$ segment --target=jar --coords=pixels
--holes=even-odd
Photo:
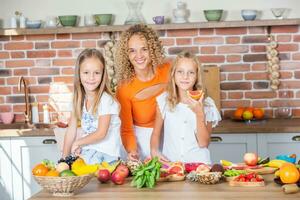
[[[44,104],[43,107],[43,122],[47,124],[51,123],[50,122],[49,109],[47,104]]]
[[[280,100],[283,101],[281,105],[281,106],[276,109],[276,117],[281,118],[290,118],[292,116],[292,112],[291,108],[288,103],[289,102],[290,94],[289,96],[289,91],[283,91],[280,96],[281,97]]]
[[[36,102],[32,103],[31,107],[32,113],[32,123],[39,123],[39,115],[38,108],[38,104],[39,103]]]
[[[176,23],[183,23],[187,22],[187,18],[186,20],[188,13],[188,9],[187,11],[186,6],[184,2],[179,1],[178,3],[177,1],[177,8],[175,9],[173,9],[174,21]]]

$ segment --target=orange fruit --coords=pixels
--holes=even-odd
[[[243,112],[243,116],[242,114],[244,120],[252,120],[253,118],[253,113],[248,110],[247,110]]]
[[[47,172],[45,176],[58,177],[59,176],[59,172],[55,170],[51,170]]]
[[[192,99],[193,97],[193,99],[198,101],[201,97],[203,94],[202,90],[197,90],[193,91],[187,91],[187,93]]]
[[[246,107],[244,111],[246,111],[253,112],[254,108],[252,107],[247,107],[247,109]]]
[[[294,164],[290,163],[285,163],[281,166],[280,171],[280,178],[283,183],[296,183],[299,179],[300,175],[298,170]]]
[[[235,111],[233,115],[234,115],[234,119],[237,119],[242,120],[242,116],[244,111],[244,108],[242,107],[238,108],[235,110]]]
[[[32,170],[32,174],[36,176],[44,176],[48,173],[49,169],[43,164],[37,164]]]
[[[264,115],[264,110],[260,108],[254,108],[253,111],[254,118],[259,119],[263,119]]]

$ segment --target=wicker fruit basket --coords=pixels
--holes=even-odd
[[[93,176],[92,174],[88,174],[88,175],[77,176],[63,177],[59,177],[39,176],[34,176],[35,179],[40,186],[44,189],[49,192],[53,194],[53,196],[62,196],[64,197],[69,196],[73,196],[75,192],[79,190],[89,183],[89,182]]]
[[[198,182],[204,184],[214,184],[218,183],[221,179],[222,177],[222,173],[220,172],[204,172],[206,173],[201,173],[197,174],[198,178]]]

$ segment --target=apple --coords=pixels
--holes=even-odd
[[[117,185],[121,185],[124,184],[125,180],[125,178],[119,171],[115,171],[115,173],[114,171],[111,177],[112,182]]]
[[[245,164],[250,165],[248,166],[253,166],[257,165],[258,159],[258,157],[256,153],[246,153],[244,156],[244,160]]]
[[[109,181],[111,176],[109,170],[105,169],[100,169],[98,172],[97,178],[101,183],[105,183]]]
[[[128,177],[129,173],[129,171],[128,167],[122,164],[121,164],[116,168],[115,172],[117,172],[125,178]]]
[[[205,164],[203,164],[199,165],[196,169],[197,174],[198,173],[205,172],[209,172],[210,170],[210,166],[209,166]]]

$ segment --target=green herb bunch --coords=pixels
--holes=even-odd
[[[152,188],[155,186],[156,182],[160,177],[160,170],[162,165],[157,157],[155,157],[152,159],[147,163],[142,165],[133,172],[133,179],[131,183],[132,186],[139,188],[145,187],[148,188]]]

